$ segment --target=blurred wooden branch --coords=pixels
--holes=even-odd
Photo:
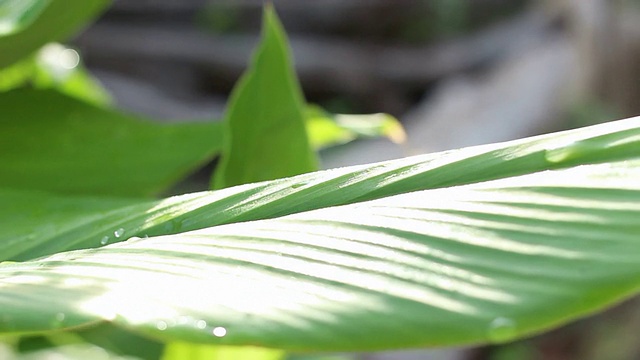
[[[467,37],[425,47],[416,47],[392,45],[386,46],[360,43],[352,41],[297,35],[291,35],[291,43],[296,61],[296,67],[303,82],[312,82],[317,86],[343,91],[368,94],[376,88],[391,83],[421,88],[430,82],[454,73],[466,71],[485,64],[515,50],[536,42],[548,27],[548,18],[529,13]],[[204,33],[192,28],[182,27],[176,28],[153,25],[142,25],[107,23],[98,23],[76,40],[88,61],[105,63],[112,59],[157,62],[161,61],[185,63],[201,67],[233,79],[241,73],[257,40],[255,35],[232,35],[218,36]]]

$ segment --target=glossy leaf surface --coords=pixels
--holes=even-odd
[[[232,224],[179,234],[141,239],[137,238],[96,249],[63,253],[24,263],[0,266],[2,320],[0,330],[11,333],[39,332],[106,321],[161,339],[232,345],[256,345],[295,350],[357,350],[507,341],[583,315],[632,294],[640,282],[637,247],[640,209],[640,162],[636,160],[545,172],[464,186],[421,191],[367,202],[312,211],[275,219]]]
[[[302,175],[297,177],[140,204],[111,204],[118,209],[73,227],[78,235],[97,225],[122,226],[121,239],[145,230],[155,237],[134,239],[93,249],[62,253],[21,263],[4,263],[0,268],[0,330],[11,334],[43,332],[105,321],[158,339],[229,345],[254,345],[295,350],[359,350],[508,341],[577,318],[628,296],[639,288],[640,274],[637,235],[640,231],[640,128],[637,118],[568,132],[381,163]],[[77,237],[69,232],[54,239],[58,246]],[[211,225],[198,231],[181,232]]]
[[[8,205],[0,208],[0,227],[8,230],[0,236],[0,260],[26,260],[66,250],[95,247],[123,240],[131,236],[151,236],[172,234],[236,222],[265,219],[333,206],[348,204],[416,191],[468,184],[536,172],[549,169],[570,167],[585,164],[628,160],[640,157],[640,119],[636,118],[586,128],[514,141],[412,157],[363,166],[348,167],[307,174],[280,180],[245,185],[217,191],[189,194],[155,201],[103,200],[92,198],[72,198],[7,189],[0,191],[0,203]]]

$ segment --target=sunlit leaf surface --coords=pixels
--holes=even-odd
[[[212,192],[195,193],[154,201],[139,201],[68,197],[8,189],[0,190],[0,224],[4,230],[0,235],[0,260],[26,260],[66,250],[97,247],[121,241],[133,236],[143,237],[171,234],[224,224],[270,218],[338,205],[343,205],[415,191],[469,184],[555,168],[564,168],[584,164],[640,158],[640,119],[630,119],[613,123],[499,144],[494,144],[407,158],[370,165],[349,167],[307,174],[280,180],[245,185]]]
[[[96,249],[62,253],[36,260],[0,266],[0,331],[12,333],[31,333],[106,321],[161,339],[231,345],[254,345],[296,350],[356,350],[506,341],[561,323],[628,296],[640,285],[636,236],[640,231],[640,160],[631,160],[609,164],[589,165],[461,186],[415,192],[372,201],[306,212],[275,219],[231,224],[168,236],[137,238]]]

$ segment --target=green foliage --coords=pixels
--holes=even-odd
[[[637,288],[640,278],[634,240],[640,228],[635,220],[640,213],[639,150],[640,120],[625,121],[512,142],[304,175],[281,180],[177,197],[129,210],[108,212],[111,227],[123,240],[130,225],[138,235],[146,227],[155,234],[167,232],[175,235],[137,238],[91,250],[58,253],[53,256],[0,266],[4,297],[0,305],[9,314],[0,325],[0,331],[16,334],[52,331],[105,321],[160,339],[232,345],[250,344],[294,350],[354,350],[507,341],[591,312],[628,296]],[[107,217],[91,221],[69,217],[74,233],[89,233]],[[493,160],[503,165],[464,177],[457,176],[464,168],[487,167]],[[78,237],[68,236],[38,244],[38,250],[52,242],[59,246]],[[517,168],[525,160],[532,172]]]
[[[228,129],[226,140],[227,148],[220,165],[216,170],[212,186],[219,188],[295,175],[316,170],[317,162],[315,155],[309,145],[305,130],[303,109],[304,99],[292,66],[285,33],[272,7],[266,5],[263,20],[262,40],[251,65],[233,91],[225,118]]]
[[[235,347],[223,346],[195,345],[190,343],[174,342],[169,344],[161,360],[181,360],[185,359],[196,360],[280,360],[284,358],[284,352],[280,350],[267,349],[252,347]]]
[[[50,90],[31,90],[25,89],[0,94],[0,107],[3,111],[0,123],[0,186],[24,189],[46,190],[63,193],[144,196],[155,194],[167,188],[170,184],[209,159],[219,150],[222,142],[222,132],[220,124],[211,122],[163,125],[121,114],[94,106]]]
[[[293,70],[285,35],[272,7],[266,6],[262,41],[248,70],[234,90],[223,124],[212,122],[161,125],[111,110],[87,74],[77,69],[78,81],[60,77],[36,56],[24,58],[47,40],[59,38],[90,18],[104,3],[95,1],[0,2],[0,66],[22,60],[0,71],[0,288],[0,355],[12,359],[31,349],[33,357],[89,358],[98,352],[105,358],[159,358],[161,344],[167,344],[161,359],[281,359],[286,351],[366,350],[479,343],[500,343],[540,332],[598,310],[632,295],[640,286],[638,243],[640,205],[640,120],[632,119],[509,142],[461,149],[361,166],[314,172],[316,161],[313,149],[359,137],[384,135],[400,143],[404,134],[396,120],[379,114],[364,116],[332,115],[306,105]],[[156,199],[143,199],[165,189],[218,154],[223,158],[214,176],[217,190]],[[64,18],[66,26],[48,30]]]
[[[3,0],[0,4],[0,26],[6,30],[0,30],[0,67],[5,67],[33,53],[48,42],[62,40],[76,31],[94,17],[109,4],[109,0]]]
[[[110,105],[111,99],[107,93],[80,63],[78,53],[74,50],[55,43],[45,45],[36,55],[28,58],[0,71],[0,91],[6,91],[27,86],[39,89],[55,89],[67,95],[99,105]]]
[[[33,23],[43,11],[45,7],[49,5],[50,0],[2,0],[0,3],[0,35],[5,36],[13,34],[22,30]]]
[[[330,114],[317,106],[308,106],[306,110],[306,122],[307,134],[312,147],[320,149],[338,144],[347,143],[359,137],[375,137],[384,136],[395,143],[402,144],[406,139],[406,135],[399,121],[393,117],[387,114],[373,114],[361,115],[339,114]]]

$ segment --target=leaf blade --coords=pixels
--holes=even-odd
[[[285,33],[272,6],[267,5],[264,12],[261,44],[255,54],[251,65],[233,90],[225,118],[228,127],[226,137],[227,145],[211,185],[216,189],[253,182],[275,179],[317,170],[317,160],[307,138],[303,114],[304,98],[291,63],[291,57]]]
[[[416,191],[469,184],[551,169],[565,168],[587,164],[628,160],[640,158],[640,117],[591,127],[503,143],[461,149],[374,164],[336,169],[267,182],[250,184],[217,191],[191,194],[154,201],[143,201],[112,206],[109,213],[96,215],[87,204],[98,199],[69,199],[43,194],[11,194],[12,190],[0,191],[0,202],[10,205],[0,209],[0,227],[16,230],[0,237],[0,260],[27,260],[61,251],[103,246],[102,239],[107,238],[107,242],[121,241],[130,236],[152,236],[172,234],[224,224],[272,218],[326,207],[356,203]],[[69,213],[70,217],[87,220],[86,226],[60,226],[56,228],[52,225],[65,220],[53,215],[67,212],[75,207],[86,213]],[[20,215],[9,210],[20,206],[25,213],[37,214],[16,227]],[[114,233],[122,228],[127,236],[116,238]],[[41,197],[40,203],[50,204],[41,209],[34,197]]]
[[[428,190],[339,207],[310,211],[276,219],[232,224],[175,235],[133,240],[97,249],[59,254],[30,262],[0,266],[1,308],[5,313],[38,314],[11,324],[14,331],[41,331],[51,329],[47,319],[60,312],[78,315],[80,320],[101,319],[162,339],[233,345],[256,345],[293,350],[352,350],[499,342],[530,334],[588,313],[628,296],[640,287],[637,241],[640,194],[640,164],[639,160],[570,168],[457,187]],[[55,297],[47,309],[38,302]],[[86,283],[65,286],[69,278]],[[225,328],[223,336],[215,336],[215,328]],[[29,301],[11,301],[18,294]],[[7,322],[0,329],[7,332]]]

